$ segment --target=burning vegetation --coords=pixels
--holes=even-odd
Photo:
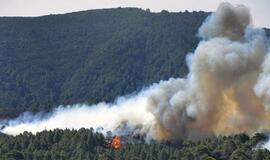
[[[209,16],[199,29],[198,34],[201,40],[194,52],[187,55],[187,62],[189,73],[186,78],[172,78],[166,81],[161,81],[143,90],[135,95],[125,96],[119,98],[113,103],[99,103],[91,106],[78,104],[64,108],[59,108],[45,118],[34,115],[30,116],[26,114],[13,120],[9,120],[7,127],[3,128],[1,132],[13,135],[17,135],[27,130],[34,133],[44,130],[44,128],[51,130],[56,128],[60,128],[64,129],[68,128],[77,129],[90,126],[94,128],[104,127],[104,132],[111,131],[118,135],[137,134],[144,135],[146,140],[167,140],[173,142],[183,139],[196,140],[221,135],[231,135],[241,133],[247,133],[251,135],[257,132],[266,131],[270,131],[270,69],[270,61],[269,42],[263,30],[252,26],[252,20],[249,9],[243,5],[233,6],[228,3],[222,3],[217,10],[217,11]],[[109,143],[111,148],[121,148],[123,141],[121,138],[116,136]]]
[[[165,142],[155,141],[151,141],[146,143],[141,141],[135,137],[126,136],[103,137],[106,136],[91,129],[69,130],[70,129],[62,130],[59,129],[51,131],[43,131],[33,135],[32,133],[26,132],[18,136],[11,136],[4,134],[0,134],[0,160],[14,159],[19,160],[23,159],[30,160],[34,159],[47,160],[55,159],[63,160],[70,159],[83,160],[87,159],[96,160],[110,160],[114,159],[119,160],[187,160],[270,160],[270,152],[264,149],[260,149],[260,143],[267,141],[267,136],[263,134],[256,134],[252,137],[245,134],[240,134],[236,135],[215,137],[203,139],[199,141],[190,141],[186,139],[181,140],[177,145]],[[109,143],[105,140],[109,140],[110,144],[106,147],[104,144]]]
[[[101,103],[91,106],[78,106],[57,109],[47,118],[40,118],[25,116],[9,121],[7,127],[0,127],[1,132],[18,136],[11,136],[4,134],[0,134],[0,159],[32,159],[27,157],[36,157],[34,159],[48,159],[141,159],[146,160],[159,159],[163,160],[188,159],[198,159],[207,160],[211,159],[228,160],[243,159],[270,160],[270,152],[261,148],[269,148],[269,143],[263,144],[270,138],[263,134],[254,134],[257,132],[270,130],[270,61],[269,42],[264,32],[251,26],[251,18],[248,8],[241,6],[233,6],[224,2],[204,23],[199,30],[199,35],[202,39],[195,51],[187,56],[187,61],[190,72],[187,78],[172,78],[167,81],[162,81],[142,91],[135,96],[122,97],[112,104]],[[83,129],[84,125],[96,128],[104,125],[104,131],[112,131],[115,136],[107,135],[107,141],[104,141],[104,135],[99,132],[94,133],[92,129]],[[125,152],[119,150],[125,144]],[[38,132],[48,127],[49,131]],[[74,148],[79,149],[70,155]],[[23,121],[25,117],[32,120]],[[58,129],[50,131],[56,128],[64,128],[65,130]],[[144,140],[150,140],[146,144]],[[24,132],[26,128],[29,132]],[[53,156],[57,158],[47,158]],[[75,130],[66,129],[71,128]]]
[[[122,141],[120,136],[114,136],[111,141],[110,146],[112,148],[118,149],[122,147]]]

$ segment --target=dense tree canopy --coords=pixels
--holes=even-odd
[[[67,14],[63,15],[54,15],[32,18],[10,18],[4,17],[0,18],[0,107],[25,109],[46,109],[63,104],[85,103],[83,102],[94,103],[100,101],[111,101],[119,95],[129,94],[140,89],[144,86],[171,77],[185,76],[187,69],[185,63],[185,55],[193,49],[198,41],[196,34],[198,28],[208,14],[204,12],[197,12],[171,13],[164,11],[160,13],[152,13],[140,9],[132,8],[118,8],[114,9],[94,10]]]
[[[205,12],[186,12],[172,13],[165,11],[154,13],[134,8],[118,8],[114,9],[95,10],[59,15],[54,15],[31,18],[12,17],[0,17],[0,117],[12,117],[25,110],[48,110],[61,104],[94,103],[101,101],[112,101],[118,96],[138,91],[143,87],[168,78],[185,76],[187,72],[185,61],[186,54],[194,50],[199,40],[196,35],[198,28],[209,14]]]
[[[64,160],[68,159],[75,160],[84,160],[88,159],[95,160],[174,160],[252,160],[270,160],[270,152],[265,149],[259,149],[258,144],[266,140],[266,136],[263,134],[255,134],[252,138],[245,134],[241,134],[224,137],[216,137],[208,138],[195,142],[183,140],[176,143],[166,142],[160,142],[152,141],[147,143],[143,141],[142,137],[137,136],[128,141],[125,142],[120,149],[116,149],[107,147],[106,143],[107,138],[102,135],[102,134],[94,132],[93,129],[87,129],[83,128],[77,131],[75,130],[63,130],[57,129],[53,131],[44,131],[36,134],[36,135],[26,132],[15,137],[2,134],[0,134],[0,159],[6,159],[45,160]]]
[[[203,12],[190,12],[170,13],[166,11],[155,13],[134,8],[117,8],[79,12],[62,15],[54,15],[32,18],[15,18],[0,17],[0,119],[6,117],[13,117],[26,110],[48,110],[61,104],[88,103],[95,103],[99,101],[111,101],[118,96],[131,93],[139,90],[143,87],[154,82],[171,77],[181,77],[186,75],[187,69],[185,62],[186,53],[193,51],[199,40],[196,36],[197,30],[209,13]],[[94,130],[83,128],[79,130],[65,130],[43,131],[35,135],[25,132],[17,136],[11,136],[0,133],[0,159],[53,160],[69,159],[80,160],[90,159],[109,160],[115,159],[120,160],[186,160],[190,159],[203,160],[270,160],[270,152],[265,149],[260,149],[256,146],[267,139],[264,134],[257,134],[251,137],[245,134],[207,138],[196,142],[184,140],[177,142],[160,142],[152,141],[146,143],[142,137],[138,136],[128,141],[119,149],[108,148],[103,134],[94,132]],[[269,36],[270,30],[267,30]]]

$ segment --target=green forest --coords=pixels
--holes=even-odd
[[[60,15],[52,15],[32,18],[0,17],[0,105],[1,111],[0,117],[12,117],[25,110],[32,111],[49,110],[60,105],[80,103],[94,103],[102,101],[112,101],[119,96],[133,93],[153,83],[173,77],[185,76],[187,72],[185,61],[186,54],[194,49],[198,41],[196,34],[199,27],[208,14],[204,12],[188,12],[170,13],[166,11],[155,13],[135,8],[118,8],[114,9],[93,10]]]
[[[13,117],[24,111],[47,111],[60,105],[83,103],[91,104],[102,101],[110,102],[119,96],[139,91],[144,87],[161,80],[166,80],[171,77],[183,77],[188,73],[185,61],[186,54],[194,50],[199,40],[196,35],[199,27],[209,14],[205,12],[184,12],[172,13],[165,11],[158,13],[152,13],[147,10],[132,8],[117,8],[113,9],[92,10],[59,15],[53,15],[38,17],[0,17],[0,118]]]
[[[111,148],[107,146],[107,139],[103,134],[95,132],[92,128],[88,129],[83,128],[79,130],[62,130],[58,129],[51,131],[44,131],[34,135],[28,132],[24,132],[24,133],[14,137],[3,134],[0,134],[0,159],[18,160],[22,159],[27,160],[68,160],[84,160],[88,159],[95,160],[270,160],[270,153],[268,150],[259,148],[258,144],[263,142],[268,138],[263,134],[256,134],[251,137],[245,134],[240,134],[228,136],[222,136],[203,139],[195,142],[186,140],[183,140],[173,143],[165,141],[161,142],[154,141],[146,142],[144,141],[143,137],[135,136],[129,141],[125,141],[120,149]]]
[[[197,30],[210,13],[204,12],[176,12],[172,13],[164,10],[159,13],[153,13],[148,10],[133,8],[117,8],[113,9],[107,9],[83,11],[60,15],[51,15],[39,17],[0,17],[0,119],[13,118],[25,111],[37,112],[42,111],[49,111],[60,105],[82,103],[91,104],[103,101],[111,102],[119,96],[138,92],[144,87],[171,77],[183,77],[187,76],[186,55],[194,50],[200,40],[197,35]],[[262,148],[262,144],[269,139],[268,134],[258,133],[251,135],[243,133],[224,136],[214,136],[194,141],[184,139],[176,141],[166,141],[148,140],[142,135],[123,136],[122,146],[117,149],[108,145],[112,137],[97,132],[92,128],[82,128],[78,130],[63,129],[47,130],[33,134],[27,131],[16,136],[0,133],[0,160],[84,160],[88,159],[95,160],[270,160],[270,151]],[[269,37],[270,29],[265,29]],[[0,130],[6,127],[1,125]]]

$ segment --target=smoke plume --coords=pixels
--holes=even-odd
[[[270,62],[269,45],[265,34],[263,30],[251,27],[251,16],[248,8],[241,5],[235,7],[228,3],[222,3],[218,8],[216,12],[209,16],[199,29],[198,35],[202,39],[193,53],[188,54],[187,61],[189,72],[186,78],[172,78],[166,81],[162,81],[149,87],[144,89],[136,95],[127,96],[118,98],[114,103],[100,103],[92,106],[84,105],[75,105],[57,108],[54,112],[44,118],[31,118],[32,116],[28,116],[31,120],[24,120],[20,117],[7,122],[7,126],[1,132],[14,135],[27,131],[30,131],[34,133],[46,129],[63,128],[71,128],[78,129],[82,127],[105,128],[101,131],[112,131],[116,134],[143,134],[150,138],[161,140],[177,140],[183,138],[194,139],[216,135],[225,135],[243,132],[252,133],[270,129]]]

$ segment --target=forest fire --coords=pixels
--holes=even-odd
[[[113,148],[118,149],[122,147],[122,141],[120,136],[114,136],[111,141],[110,143],[110,147]]]
[[[114,103],[109,103],[101,102],[90,106],[86,104],[77,104],[64,107],[61,106],[48,115],[25,113],[15,119],[0,121],[7,126],[0,131],[5,134],[16,135],[28,131],[34,134],[41,131],[45,128],[51,130],[58,128],[61,129],[79,129],[85,127],[91,127],[95,129],[103,128],[102,132],[112,132],[107,136],[106,147],[115,149],[120,148],[133,141],[133,136],[139,135],[148,140],[167,140],[172,142],[184,139],[195,140],[199,140],[206,137],[243,133],[253,134],[257,132],[270,130],[270,69],[270,50],[269,41],[264,30],[252,26],[252,19],[249,9],[244,6],[234,6],[228,3],[222,3],[218,8],[216,12],[212,13],[203,23],[199,29],[198,34],[201,40],[196,48],[193,52],[186,55],[186,62],[189,72],[187,76],[182,78],[171,78],[168,80],[163,80],[143,89],[137,93],[117,98]],[[121,136],[111,136],[116,134]]]

